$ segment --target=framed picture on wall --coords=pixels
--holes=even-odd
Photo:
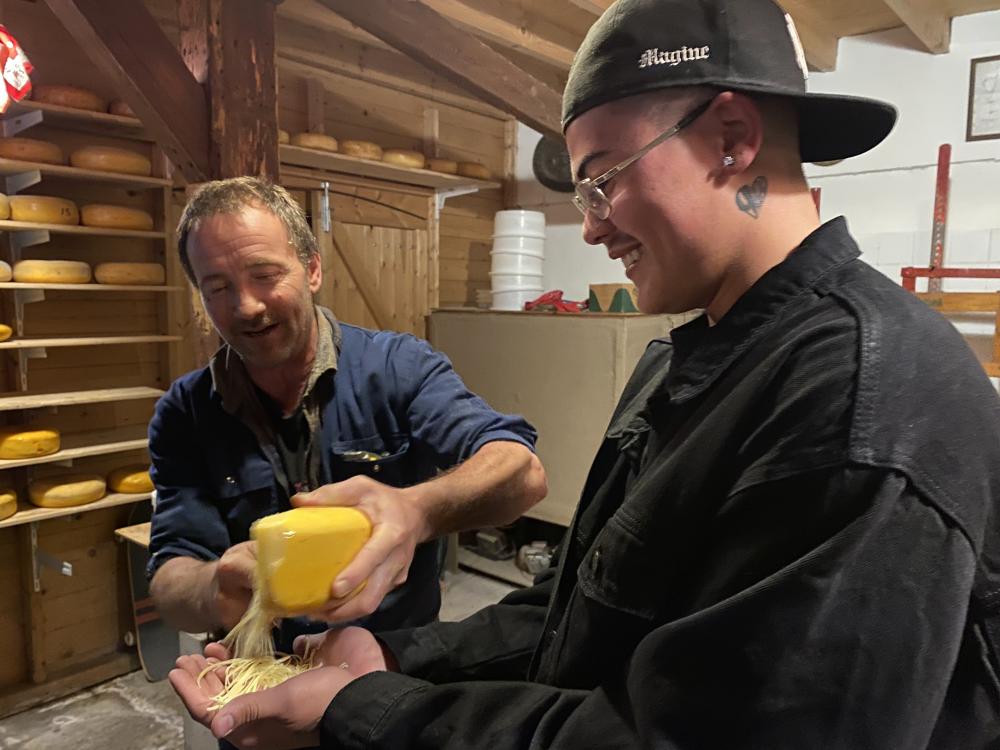
[[[1000,55],[973,59],[971,63],[966,141],[974,141],[992,139],[1000,139]]]

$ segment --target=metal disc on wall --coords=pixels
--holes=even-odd
[[[537,144],[534,150],[532,165],[534,175],[543,186],[557,192],[570,193],[574,191],[570,162],[566,146],[563,140],[545,136]]]

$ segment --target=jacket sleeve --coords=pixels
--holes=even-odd
[[[737,750],[766,747],[895,748],[927,746],[959,651],[976,560],[968,539],[897,474],[877,469],[831,468],[745,487],[731,497],[719,519],[716,541],[701,567],[691,571],[693,591],[703,592],[688,614],[652,625],[629,656],[608,668],[598,685],[582,689],[512,680],[451,682],[442,685],[400,674],[374,673],[352,683],[331,702],[321,726],[324,748],[487,748],[494,750],[653,747],[663,750],[722,748]],[[746,525],[776,503],[792,510],[785,524]],[[827,523],[816,523],[816,514],[794,510],[795,503],[821,507]]]

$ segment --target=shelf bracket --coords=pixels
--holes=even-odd
[[[47,350],[43,347],[31,347],[17,350],[19,388],[22,392],[28,390],[28,365],[30,359],[47,358]],[[18,322],[19,330],[23,330],[23,308],[18,307],[22,314]]]
[[[5,193],[8,195],[16,194],[27,188],[40,183],[41,181],[41,171],[36,169],[9,175],[4,178]]]
[[[442,189],[435,192],[435,196],[436,218],[440,219],[440,214],[444,207],[445,202],[450,198],[476,193],[480,189],[477,187],[457,187],[459,188]]]
[[[30,527],[30,534],[33,590],[37,593],[41,591],[41,568],[46,567],[50,568],[65,576],[73,576],[73,570],[72,563],[58,559],[38,547],[37,522],[31,522]]]
[[[15,329],[19,337],[24,336],[24,305],[39,302],[45,300],[44,290],[38,289],[31,289],[29,290],[15,290],[14,295],[15,319]],[[44,349],[41,356],[44,356]]]
[[[11,232],[9,236],[9,241],[11,252],[11,266],[19,261],[21,252],[25,248],[47,243],[50,241],[51,236],[48,230],[28,230]]]
[[[41,123],[43,119],[43,114],[41,110],[34,110],[17,116],[5,119],[0,122],[0,131],[4,137],[11,137],[29,128]]]

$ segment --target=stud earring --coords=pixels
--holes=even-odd
[[[736,162],[735,158],[731,155],[725,155],[722,160],[722,164],[724,168],[728,168],[733,166]]]

